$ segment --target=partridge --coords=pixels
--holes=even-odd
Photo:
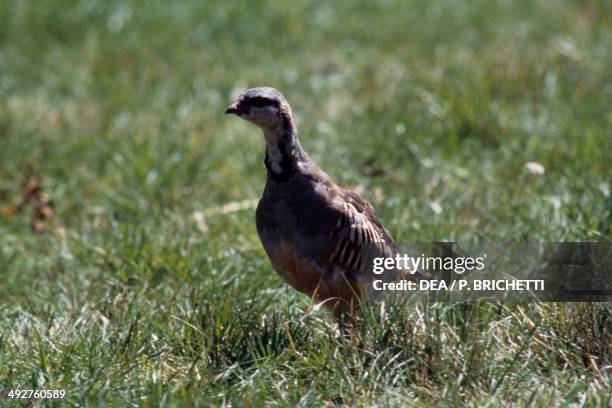
[[[355,192],[336,185],[325,172],[318,167],[301,146],[290,106],[282,94],[274,88],[260,87],[250,89],[241,94],[225,113],[236,115],[262,129],[266,147],[264,164],[267,170],[267,178],[264,190],[256,211],[256,225],[258,234],[274,268],[290,286],[329,307],[335,315],[352,314],[362,301],[372,295],[372,281],[379,278],[366,266],[367,257],[375,255],[392,256],[397,252],[396,245],[377,217],[372,206]],[[409,275],[415,280],[419,275]]]

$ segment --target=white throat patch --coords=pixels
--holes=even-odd
[[[278,142],[281,136],[282,129],[263,129],[266,146],[271,170],[275,173],[279,174],[283,171],[280,164],[282,159],[282,153],[278,146]]]

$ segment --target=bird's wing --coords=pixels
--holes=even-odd
[[[373,277],[372,272],[367,263],[377,256],[393,256],[396,252],[395,244],[376,216],[373,207],[356,193],[349,190],[340,190],[336,200],[334,200],[335,215],[336,219],[332,229],[326,232],[331,240],[326,253],[322,254],[320,261],[323,265],[342,270],[347,277],[356,282],[370,281]]]

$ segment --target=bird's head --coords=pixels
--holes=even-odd
[[[286,126],[291,122],[292,116],[291,108],[284,97],[278,90],[268,87],[258,87],[249,89],[240,95],[233,104],[229,106],[225,112],[227,114],[234,114],[252,123],[265,130],[278,128],[282,126]]]

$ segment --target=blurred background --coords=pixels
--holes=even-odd
[[[258,130],[222,113],[236,95],[250,86],[271,86],[282,90],[294,109],[303,146],[337,183],[354,187],[373,203],[384,224],[399,243],[431,241],[562,241],[609,240],[612,232],[612,203],[609,191],[612,138],[612,10],[607,1],[313,1],[309,0],[245,2],[233,1],[19,1],[0,2],[0,334],[0,381],[65,387],[84,398],[128,398],[170,392],[153,379],[196,381],[201,387],[217,387],[219,398],[244,383],[218,380],[228,367],[252,361],[249,338],[268,344],[255,334],[261,317],[292,307],[303,312],[309,302],[287,290],[270,267],[255,232],[253,211],[265,180],[263,140]],[[254,330],[232,332],[237,307],[252,304]],[[551,312],[551,321],[587,318],[571,308],[560,307]],[[291,342],[280,325],[272,350],[284,350]],[[330,396],[317,388],[321,401],[349,401]],[[117,367],[131,367],[136,360],[140,366],[117,375]],[[223,348],[232,345],[246,354],[235,355]],[[607,310],[586,314],[598,319],[609,314]],[[262,400],[283,399],[271,390]],[[436,388],[425,375],[421,385]],[[510,383],[505,393],[520,392]],[[542,345],[542,358],[553,351]],[[575,361],[591,361],[578,354]],[[486,319],[503,319],[504,313]]]

